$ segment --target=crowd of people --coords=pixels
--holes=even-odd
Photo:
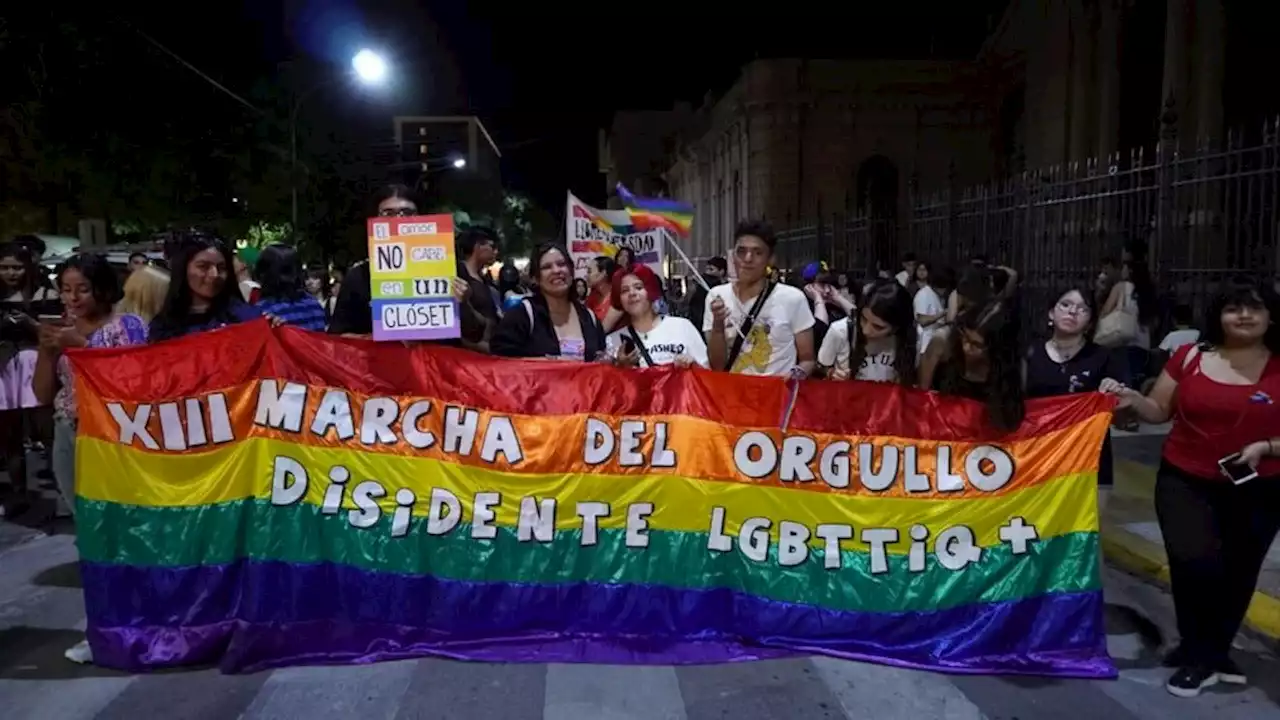
[[[897,275],[884,271],[862,282],[815,262],[801,269],[792,285],[773,269],[777,240],[767,224],[747,221],[727,239],[731,256],[708,259],[687,294],[624,251],[592,259],[580,278],[564,245],[547,241],[533,250],[525,274],[507,263],[491,278],[500,239],[489,227],[464,227],[455,237],[459,261],[454,287],[462,336],[449,344],[502,357],[607,363],[621,368],[678,367],[801,380],[890,383],[979,402],[993,434],[1012,432],[1023,422],[1028,399],[1095,391],[1115,395],[1119,422],[1172,423],[1156,486],[1156,508],[1168,556],[1181,643],[1169,653],[1169,692],[1188,697],[1217,682],[1246,682],[1228,652],[1248,606],[1264,558],[1280,526],[1280,329],[1274,322],[1280,303],[1272,284],[1243,277],[1223,284],[1198,330],[1184,307],[1173,308],[1174,325],[1154,352],[1149,346],[1161,312],[1140,250],[1101,268],[1097,281],[1061,288],[1046,307],[1024,307],[1017,272],[978,256],[957,270],[906,256]],[[0,247],[0,425],[9,480],[4,498],[6,512],[19,511],[26,488],[25,444],[45,446],[66,507],[74,512],[76,401],[65,350],[75,347],[120,347],[163,341],[257,318],[341,336],[368,337],[372,329],[369,262],[357,262],[340,278],[304,268],[294,248],[273,244],[256,257],[237,256],[222,240],[207,233],[174,233],[164,247],[167,271],[131,257],[125,280],[101,255],[79,254],[59,266],[52,280],[39,270],[40,248],[26,238]],[[375,199],[377,215],[414,216],[419,210],[407,188],[391,186]],[[1099,508],[1104,510],[1113,474],[1109,439],[1099,451]],[[1223,462],[1251,469],[1257,477],[1234,483]],[[67,654],[82,663],[92,656],[83,642]],[[1043,337],[1024,340],[1025,326],[1044,327]]]

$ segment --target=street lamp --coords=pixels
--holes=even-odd
[[[368,49],[363,49],[353,57],[352,65],[360,79],[369,84],[381,83],[385,78],[387,71],[387,67],[383,58],[373,51]]]
[[[457,158],[452,161],[453,168],[457,169],[461,169],[465,168],[467,163],[465,158]]]
[[[297,153],[297,122],[299,112],[304,101],[318,90],[339,80],[330,78],[318,83],[304,92],[297,95],[291,107],[289,120],[290,136],[291,231],[296,236],[298,224]],[[359,81],[366,85],[378,85],[384,82],[388,73],[387,64],[381,55],[369,49],[362,49],[352,58],[352,66]]]

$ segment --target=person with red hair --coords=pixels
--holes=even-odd
[[[681,317],[661,315],[657,310],[658,302],[662,297],[661,285],[657,276],[647,266],[638,264],[617,271],[613,276],[611,301],[614,308],[621,310],[629,320],[628,326],[611,333],[606,339],[606,352],[619,367],[653,367],[673,364],[679,367],[708,366],[707,350],[703,337],[689,321]]]

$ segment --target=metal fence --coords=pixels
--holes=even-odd
[[[1092,284],[1105,257],[1119,258],[1124,247],[1143,245],[1166,312],[1175,304],[1186,304],[1201,312],[1222,278],[1241,272],[1275,274],[1280,260],[1280,119],[1264,122],[1261,135],[1232,131],[1223,143],[1180,150],[1174,127],[1167,120],[1155,152],[1141,150],[1029,172],[976,187],[926,192],[913,188],[909,212],[903,222],[877,220],[855,213],[837,214],[780,232],[779,263],[792,269],[816,259],[859,275],[878,264],[896,271],[900,254],[912,252],[936,266],[958,265],[978,253],[1020,271],[1027,307],[1047,307],[1054,292],[1070,284]]]

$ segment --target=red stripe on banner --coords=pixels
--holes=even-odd
[[[336,386],[371,395],[417,395],[448,403],[519,414],[556,415],[595,413],[622,416],[684,414],[741,427],[777,428],[788,394],[783,380],[668,368],[642,371],[614,369],[605,365],[496,358],[453,348],[427,344],[412,346],[330,336],[287,327],[271,330],[263,320],[146,347],[71,351],[82,388],[104,400],[154,402],[204,394],[237,385],[253,377],[286,379],[317,386]],[[984,424],[982,404],[893,385],[852,382],[804,381],[789,426],[798,431],[975,442],[998,437]],[[1111,410],[1114,401],[1097,393],[1029,401],[1026,421],[1015,433],[999,437],[1004,441],[1031,438]]]

